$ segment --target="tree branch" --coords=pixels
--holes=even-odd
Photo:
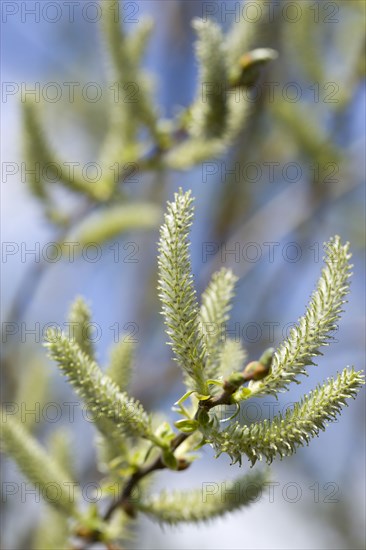
[[[139,469],[129,478],[119,498],[111,504],[104,516],[104,520],[108,521],[111,517],[116,509],[120,507],[131,517],[135,517],[135,511],[129,500],[134,489],[141,480],[148,475],[158,470],[167,468],[163,461],[162,453],[149,465]],[[206,400],[199,401],[198,408],[194,417],[196,420],[201,410],[208,411],[217,406],[225,404],[227,405],[231,404],[231,396],[239,387],[225,380],[222,393]],[[171,450],[174,451],[192,434],[181,433],[175,436],[171,443]],[[186,469],[188,465],[184,464],[181,469]],[[243,377],[244,382],[248,381]],[[178,464],[178,470],[180,469]]]

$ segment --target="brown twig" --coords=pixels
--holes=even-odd
[[[131,504],[130,499],[132,493],[134,489],[141,480],[148,475],[158,470],[165,469],[166,466],[163,460],[162,453],[149,465],[138,469],[128,480],[119,498],[111,504],[104,516],[104,520],[108,521],[116,509],[121,507],[131,517],[135,517],[135,510]],[[238,388],[238,387],[225,381],[223,388],[223,392],[206,400],[199,401],[198,408],[194,418],[198,418],[202,410],[207,412],[211,409],[222,404],[229,405],[232,401],[231,396]],[[171,443],[171,450],[174,452],[191,434],[181,432],[175,436]],[[186,469],[186,463],[181,469]]]

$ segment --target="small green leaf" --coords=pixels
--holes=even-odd
[[[200,401],[204,401],[210,398],[212,396],[210,395],[206,395],[198,394],[196,395],[197,397]]]
[[[207,444],[208,441],[207,441],[206,437],[203,436],[200,442],[195,445],[192,449],[193,451],[197,451]]]
[[[207,379],[207,384],[210,385],[214,385],[222,387],[223,385],[223,380],[221,379],[209,379],[208,381]]]
[[[158,437],[165,439],[174,437],[174,433],[169,423],[165,421],[163,423],[159,425],[154,434]]]
[[[238,390],[238,391],[234,393],[232,397],[233,397],[234,401],[238,402],[243,400],[248,399],[252,392],[249,388],[243,387]]]
[[[165,449],[162,454],[162,460],[166,467],[172,470],[177,470],[178,468],[178,462],[176,458],[171,450]]]
[[[194,390],[189,390],[191,391],[187,391],[179,400],[174,403],[176,405],[180,405],[185,401],[189,398],[188,397],[194,393]]]
[[[204,409],[200,408],[197,415],[198,421],[200,425],[205,426],[209,423],[210,417],[208,412]]]
[[[184,433],[192,433],[198,429],[199,425],[199,423],[195,420],[186,420],[182,419],[175,422],[175,426],[181,431]]]

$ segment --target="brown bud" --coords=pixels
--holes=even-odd
[[[268,372],[268,368],[264,365],[258,361],[251,361],[246,367],[243,372],[244,377],[246,381],[255,380],[260,380],[267,376]]]
[[[262,355],[259,360],[260,363],[269,369],[270,369],[271,365],[272,365],[273,357],[275,351],[274,348],[267,348]]]
[[[249,363],[243,371],[243,375],[246,381],[255,380],[255,381],[260,380],[266,377],[269,373],[272,365],[274,349],[269,347],[262,355],[258,361],[253,361]]]
[[[231,69],[231,76],[230,78],[231,86],[244,86],[249,87],[255,84],[259,76],[261,67],[270,61],[275,59],[278,57],[278,53],[274,50],[270,48],[259,48],[246,53],[241,56],[237,65]]]
[[[75,535],[78,537],[82,538],[91,542],[96,542],[100,540],[100,532],[96,529],[90,529],[92,528],[85,526],[81,525],[75,528]]]
[[[183,458],[178,458],[178,463],[177,470],[180,471],[186,470],[190,465],[191,463],[185,459]]]
[[[136,517],[136,510],[132,503],[130,501],[126,500],[125,500],[122,505],[122,507],[124,511],[129,517],[134,518]]]
[[[245,382],[245,379],[242,372],[234,372],[229,376],[227,380],[224,381],[223,388],[225,391],[233,393]]]

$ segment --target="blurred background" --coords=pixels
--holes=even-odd
[[[196,200],[196,219],[192,231],[192,258],[197,290],[202,293],[213,271],[223,265],[231,267],[240,279],[228,330],[242,340],[252,361],[268,346],[276,346],[303,311],[322,268],[323,243],[336,233],[351,244],[354,265],[351,292],[335,341],[299,386],[294,387],[276,404],[270,399],[242,412],[252,421],[277,411],[347,365],[363,368],[365,344],[365,213],[364,209],[365,145],[365,4],[359,0],[328,2],[271,2],[273,17],[263,20],[254,46],[275,48],[279,58],[266,66],[250,95],[252,102],[250,117],[233,147],[224,156],[185,171],[137,172],[125,185],[126,194],[163,205],[180,186],[192,190]],[[90,256],[45,261],[42,252],[59,238],[59,229],[44,216],[44,205],[31,194],[21,172],[22,154],[21,92],[50,83],[97,83],[102,89],[107,85],[105,53],[98,23],[93,21],[95,2],[76,2],[72,21],[63,2],[59,1],[62,17],[50,6],[45,18],[22,13],[20,3],[30,9],[37,2],[3,2],[2,47],[2,243],[3,401],[36,400],[37,395],[65,410],[64,403],[78,400],[46,356],[41,344],[43,329],[48,322],[63,326],[67,310],[76,295],[82,295],[92,306],[94,319],[100,329],[96,348],[102,365],[117,332],[138,342],[133,394],[150,410],[162,410],[174,420],[171,404],[184,392],[179,371],[170,358],[156,291],[158,229],[130,231],[102,247],[97,262]],[[364,391],[359,397],[326,432],[291,458],[272,465],[273,486],[251,507],[199,528],[188,526],[164,531],[147,519],[141,519],[130,548],[223,549],[364,549],[365,483]],[[126,25],[129,31],[145,14],[153,17],[155,26],[143,64],[155,80],[155,97],[162,118],[173,118],[192,102],[198,84],[191,19],[210,15],[226,29],[236,22],[239,1],[153,0],[130,3],[135,12]],[[58,101],[43,101],[47,137],[64,159],[85,163],[93,161],[105,130],[105,101],[87,101],[78,94],[72,102],[65,92]],[[101,478],[96,470],[92,428],[78,408],[71,426],[66,413],[39,423],[33,429],[42,442],[50,433],[63,427],[72,431],[72,449],[79,478],[84,482]],[[2,503],[3,549],[29,548],[44,505],[19,493]],[[156,479],[156,487],[194,487],[235,477],[239,471],[225,456],[215,461],[213,453],[205,449],[204,458],[180,476],[162,472]],[[65,190],[58,191],[58,203],[76,213],[83,210],[82,200]],[[3,480],[21,480],[12,461],[2,457]],[[254,2],[248,2],[246,17],[255,21]],[[47,372],[47,389],[42,393],[44,378]]]

